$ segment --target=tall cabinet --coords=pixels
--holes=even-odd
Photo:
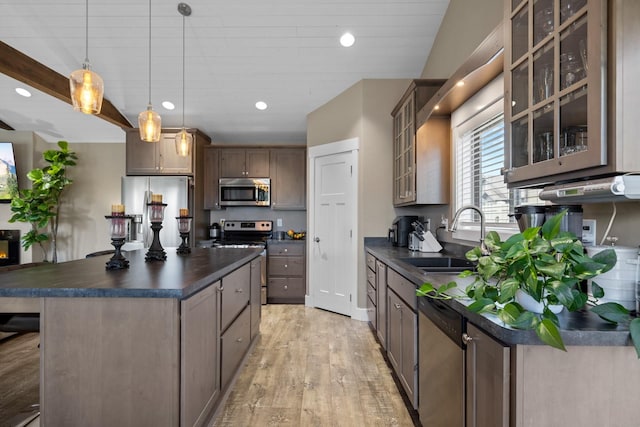
[[[505,132],[506,138],[505,181],[512,186],[536,185],[602,174],[638,170],[640,150],[634,142],[640,126],[628,116],[628,110],[638,110],[637,100],[640,93],[636,79],[640,68],[640,57],[636,54],[640,5],[636,2],[592,0],[505,0]]]

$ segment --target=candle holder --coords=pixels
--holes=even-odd
[[[162,223],[164,216],[164,210],[167,204],[153,201],[147,204],[149,211],[149,215],[151,224],[151,228],[153,232],[153,241],[145,257],[145,261],[152,261],[156,260],[161,261],[166,261],[166,254],[160,242],[159,232],[162,228]]]
[[[133,217],[120,214],[114,212],[116,215],[109,215],[104,217],[110,222],[110,230],[111,244],[115,247],[115,252],[111,259],[106,264],[106,270],[115,270],[129,268],[129,261],[121,254],[121,248],[125,241],[127,230],[127,222]]]
[[[176,218],[178,225],[178,229],[182,242],[177,249],[177,254],[181,255],[191,254],[191,249],[188,243],[188,239],[190,231],[192,218],[194,218],[190,216],[180,216]]]

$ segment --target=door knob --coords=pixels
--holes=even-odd
[[[321,241],[320,240],[319,237],[315,237],[314,241],[317,242]]]

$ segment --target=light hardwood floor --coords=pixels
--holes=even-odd
[[[375,339],[367,324],[344,316],[300,305],[264,305],[260,340],[253,349],[225,405],[219,412],[215,426],[375,426],[414,426],[413,422]]]

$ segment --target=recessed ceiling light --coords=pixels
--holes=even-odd
[[[19,87],[15,89],[15,90],[18,94],[24,97],[31,97],[31,93],[27,90],[23,88]]]
[[[268,107],[266,103],[262,101],[258,101],[257,103],[256,101],[255,107],[259,110],[264,110]]]
[[[355,42],[355,38],[351,33],[347,32],[340,37],[340,44],[344,47],[352,47]]]
[[[172,102],[168,101],[163,101],[161,105],[167,110],[173,110],[175,109],[175,105]]]

